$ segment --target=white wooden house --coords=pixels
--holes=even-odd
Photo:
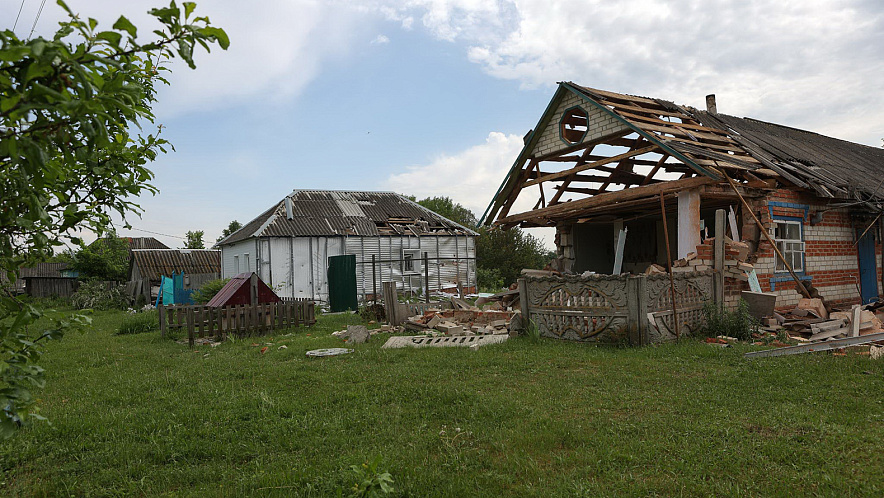
[[[430,291],[463,289],[471,292],[476,286],[475,232],[423,207],[401,195],[390,192],[296,190],[216,245],[222,252],[222,277],[227,278],[243,272],[254,271],[282,297],[311,298],[320,301],[328,301],[328,257],[355,254],[357,293],[363,299],[382,288],[382,282],[396,281],[400,288],[418,291],[428,286]],[[424,267],[425,252],[428,264]]]

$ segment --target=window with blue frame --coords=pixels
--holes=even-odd
[[[774,237],[776,245],[794,271],[799,273],[805,271],[805,248],[803,224],[801,220],[797,218],[779,218],[772,221],[775,223]],[[786,266],[782,260],[776,258],[775,272],[788,272]]]

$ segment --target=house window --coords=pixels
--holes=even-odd
[[[573,107],[566,110],[563,114],[560,123],[560,136],[563,141],[570,144],[577,144],[582,142],[588,131],[588,114],[581,107]]]
[[[240,256],[236,255],[233,257],[234,267],[234,273],[236,274],[240,274],[239,257]]]
[[[804,272],[804,266],[805,244],[803,240],[803,227],[801,221],[783,220],[774,220],[775,224],[774,238],[777,247],[795,272]],[[784,272],[788,271],[785,264],[777,256],[776,268],[776,272]]]
[[[244,253],[244,261],[245,265],[244,271],[247,272],[251,272],[251,268],[250,264],[249,253]]]
[[[416,273],[420,271],[420,258],[418,250],[404,250],[403,253],[402,265],[402,269],[403,273]]]

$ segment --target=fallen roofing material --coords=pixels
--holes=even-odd
[[[754,358],[779,356],[840,349],[850,346],[855,346],[862,345],[884,340],[884,332],[862,336],[839,339],[779,348],[768,350],[748,352],[744,354],[744,358]]]

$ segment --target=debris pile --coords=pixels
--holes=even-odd
[[[334,332],[331,335],[352,344],[358,344],[367,342],[374,336],[381,334],[388,334],[404,332],[404,327],[398,326],[392,326],[388,324],[383,324],[377,329],[368,330],[364,325],[348,325],[346,329]]]
[[[774,313],[774,317],[768,319],[765,328],[772,331],[784,330],[790,338],[799,342],[812,342],[829,340],[841,337],[855,337],[884,332],[881,320],[875,315],[875,310],[882,307],[884,303],[877,303],[860,306],[856,305],[850,311],[834,311],[829,314],[819,299],[805,299],[800,300],[795,309],[785,313]]]
[[[767,318],[762,330],[770,334],[783,336],[799,345],[777,344],[767,344],[778,346],[777,349],[746,353],[745,357],[777,356],[827,350],[841,350],[848,347],[869,345],[869,355],[876,358],[881,356],[881,349],[873,344],[884,342],[884,327],[875,312],[884,306],[884,302],[871,303],[863,306],[855,305],[848,311],[836,311],[828,312],[823,302],[819,299],[813,299],[801,299],[795,308],[785,313],[774,313],[772,318]],[[761,341],[753,344],[766,344]]]
[[[422,315],[416,315],[409,318],[405,325],[406,329],[422,332],[434,336],[449,336],[500,335],[509,334],[511,329],[515,329],[513,319],[521,313],[504,310],[481,310],[475,306],[470,309],[430,310]]]
[[[725,237],[724,277],[746,281],[749,277],[745,274],[754,271],[754,266],[747,262],[750,250],[748,244]],[[703,243],[697,246],[696,252],[688,253],[686,257],[672,262],[672,269],[673,273],[711,270],[714,264],[714,238],[707,238]],[[646,274],[665,273],[666,269],[659,265],[651,265],[646,272]]]

